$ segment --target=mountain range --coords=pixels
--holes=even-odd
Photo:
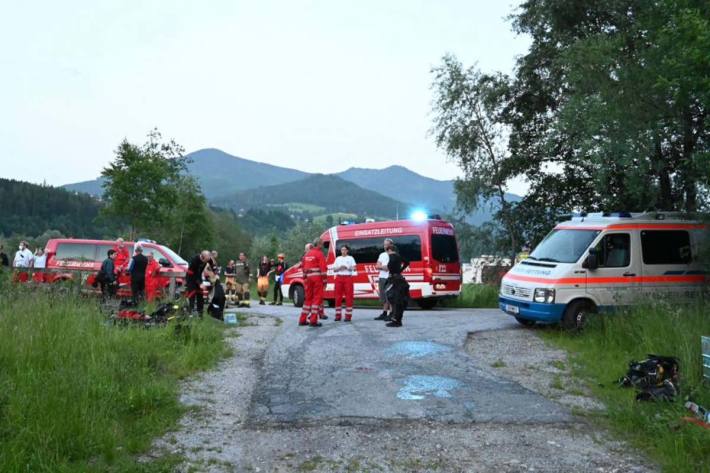
[[[433,179],[416,173],[402,166],[392,166],[382,169],[351,168],[340,173],[328,175],[307,173],[299,170],[266,164],[234,156],[217,149],[207,148],[188,154],[188,173],[196,178],[210,204],[239,211],[251,208],[272,207],[291,211],[295,208],[305,213],[355,213],[362,216],[389,218],[405,215],[413,208],[423,208],[432,212],[447,213],[454,209],[456,201],[454,189],[454,181]],[[101,196],[103,178],[65,185],[65,189]],[[466,217],[469,223],[479,224],[491,219],[491,206],[483,204],[480,210]],[[520,200],[518,196],[510,194],[511,200]]]

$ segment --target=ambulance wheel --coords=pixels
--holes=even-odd
[[[431,298],[427,298],[425,299],[419,299],[418,298],[417,303],[421,309],[426,310],[430,310],[434,308],[438,302],[437,299]]]
[[[596,312],[596,307],[592,302],[585,300],[577,300],[570,303],[565,310],[562,319],[561,324],[564,329],[571,331],[578,331],[582,330],[588,320],[590,315]]]
[[[300,285],[296,285],[291,291],[291,298],[293,302],[295,307],[302,307],[304,302],[305,296],[304,288]]]
[[[535,325],[536,322],[533,320],[526,319],[518,317],[515,317],[516,321],[522,325],[527,327],[531,327]]]

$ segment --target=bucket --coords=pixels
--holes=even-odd
[[[224,323],[228,325],[237,325],[238,323],[237,315],[234,313],[226,313],[228,314],[224,314]]]

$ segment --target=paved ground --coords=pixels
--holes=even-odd
[[[542,387],[549,385],[549,371],[505,370],[521,358],[528,364],[557,365],[564,354],[546,349],[533,332],[518,328],[516,321],[497,310],[460,310],[408,311],[403,328],[386,328],[383,323],[372,320],[378,310],[357,308],[351,324],[326,320],[321,328],[297,327],[297,310],[292,307],[253,306],[248,312],[251,316],[232,341],[237,353],[213,371],[187,384],[182,402],[199,408],[183,420],[181,430],[167,436],[156,445],[156,455],[165,450],[185,455],[189,460],[183,470],[206,471],[351,471],[648,471],[652,469],[620,443],[614,442],[569,411],[570,404]]]

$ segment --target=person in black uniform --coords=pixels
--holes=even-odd
[[[226,299],[223,287],[222,287],[219,276],[214,273],[209,265],[208,266],[205,271],[205,272],[210,281],[210,282],[213,287],[213,295],[208,306],[207,312],[214,318],[219,320],[223,320],[223,314],[226,303]]]
[[[195,304],[197,307],[197,313],[201,318],[204,307],[204,299],[201,286],[203,273],[207,264],[211,261],[211,253],[204,249],[200,254],[196,255],[192,258],[188,267],[186,278],[186,284],[187,296],[189,300],[189,309],[191,313],[195,311]]]
[[[134,251],[134,255],[129,266],[129,271],[131,278],[131,290],[134,304],[137,304],[145,298],[145,276],[148,260],[143,254],[143,250],[141,246],[137,245]]]
[[[273,298],[273,302],[271,302],[271,305],[282,305],[283,299],[283,295],[281,290],[281,286],[283,281],[283,275],[288,268],[288,266],[285,260],[285,254],[281,253],[278,256],[278,261],[274,264],[275,278],[275,282]]]
[[[9,267],[9,259],[7,255],[4,251],[4,249],[3,245],[0,245],[0,269],[3,269]]]
[[[390,275],[386,283],[387,291],[387,297],[392,307],[391,314],[389,317],[390,321],[385,325],[389,327],[401,327],[404,310],[406,309],[409,299],[409,285],[404,277],[402,273],[409,265],[408,261],[404,260],[398,252],[396,246],[392,245],[388,250],[389,260],[387,267]]]

